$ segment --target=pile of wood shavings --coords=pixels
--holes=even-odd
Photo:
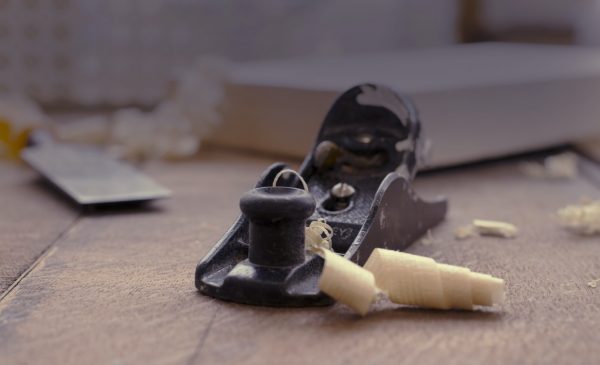
[[[519,168],[522,173],[530,177],[536,178],[555,179],[573,179],[577,177],[578,171],[578,157],[575,153],[569,152],[559,154],[547,157],[544,159],[543,163],[531,162],[524,162],[519,165]]]
[[[587,235],[600,234],[600,200],[576,205],[570,205],[558,211],[558,215],[561,225],[569,230],[578,234]]]

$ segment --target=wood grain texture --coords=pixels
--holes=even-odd
[[[73,208],[59,198],[52,192],[48,194],[47,188],[32,170],[21,164],[15,162],[1,161],[0,166],[0,295],[24,273],[32,264],[74,221],[78,214]]]
[[[121,364],[302,364],[311,363],[334,364],[592,364],[597,362],[600,336],[600,288],[587,287],[586,282],[600,276],[600,237],[576,237],[561,229],[552,215],[557,209],[584,196],[597,197],[600,191],[584,178],[565,182],[534,180],[521,175],[513,162],[432,173],[418,179],[418,188],[423,195],[446,194],[451,202],[448,219],[433,232],[435,243],[413,245],[409,252],[430,256],[440,262],[465,266],[506,279],[508,290],[507,302],[502,308],[472,312],[419,310],[381,303],[372,314],[362,319],[340,304],[327,308],[289,309],[261,308],[222,302],[198,294],[193,285],[194,266],[235,219],[240,194],[251,187],[269,160],[211,154],[200,161],[150,167],[148,172],[174,191],[174,199],[158,203],[152,211],[102,211],[84,217],[55,244],[55,248],[0,304],[0,363]],[[522,234],[511,240],[490,237],[456,241],[452,233],[456,227],[470,222],[474,218],[502,219],[517,224]]]

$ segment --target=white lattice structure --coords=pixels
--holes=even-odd
[[[199,56],[216,54],[236,61],[291,57],[311,54],[332,54],[387,50],[402,47],[450,43],[454,41],[455,3],[444,0],[384,0],[368,4],[362,0],[262,0],[256,1],[236,0],[227,2],[207,0],[0,0],[0,91],[24,92],[43,102],[67,101],[89,105],[100,104],[154,103],[169,91],[170,82]],[[439,11],[431,12],[432,5]]]

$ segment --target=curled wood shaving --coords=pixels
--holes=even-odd
[[[325,219],[321,218],[311,222],[308,227],[305,227],[305,246],[306,250],[315,251],[315,252],[321,249],[331,250],[332,246],[332,242],[333,230],[331,226],[326,223]],[[302,176],[294,170],[290,169],[283,169],[276,174],[273,180],[272,185],[273,187],[278,186],[279,179],[285,174],[293,174],[297,176],[305,192],[308,192],[308,185]]]
[[[588,282],[587,285],[592,288],[596,288],[597,287],[599,282],[600,282],[600,278],[596,279],[595,279]]]
[[[441,264],[430,258],[406,253],[376,248],[365,264],[365,269],[372,272],[375,278],[377,287],[387,294],[393,303],[440,309],[463,309],[472,310],[474,305],[489,306],[501,303],[504,298],[504,280],[484,274],[472,272],[465,267]]]
[[[331,250],[332,244],[333,229],[327,224],[323,218],[319,218],[319,219],[310,223],[308,227],[305,228],[305,246],[307,250],[316,251],[319,249],[324,249]]]
[[[274,187],[278,186],[279,179],[285,174],[293,174],[297,176],[301,183],[304,190],[304,191],[309,192],[308,187],[306,182],[302,176],[297,172],[295,170],[289,169],[283,169],[276,174],[273,180],[272,186]]]
[[[330,250],[332,247],[332,242],[333,230],[331,226],[326,223],[325,219],[319,217],[319,219],[311,222],[308,227],[305,227],[305,246],[306,250],[315,251],[322,249]],[[276,174],[273,180],[272,186],[275,187],[278,183],[280,178],[285,174],[293,174],[297,176],[301,183],[304,191],[309,192],[308,187],[306,182],[300,174],[294,170],[290,169],[283,169]]]
[[[576,233],[584,235],[600,234],[600,200],[576,205],[570,205],[558,211],[558,215],[561,225],[570,230]]]
[[[378,293],[384,293],[393,303],[439,309],[451,309],[455,308],[472,310],[474,305],[489,306],[501,303],[504,298],[504,280],[484,274],[472,272],[467,268],[437,263],[431,258],[377,248],[373,252],[363,268],[329,250],[321,249],[317,251],[325,260],[323,272],[319,281],[320,290],[364,316],[378,297]]]
[[[363,316],[368,312],[371,305],[377,297],[378,290],[375,284],[375,280],[373,274],[356,264],[329,250],[321,249],[318,252],[325,260],[323,271],[319,280],[319,289],[337,301],[346,305],[358,313]]]

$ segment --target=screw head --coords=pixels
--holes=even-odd
[[[330,192],[333,197],[341,199],[345,199],[349,198],[354,195],[356,191],[354,187],[348,184],[343,182],[339,182],[332,187]]]

